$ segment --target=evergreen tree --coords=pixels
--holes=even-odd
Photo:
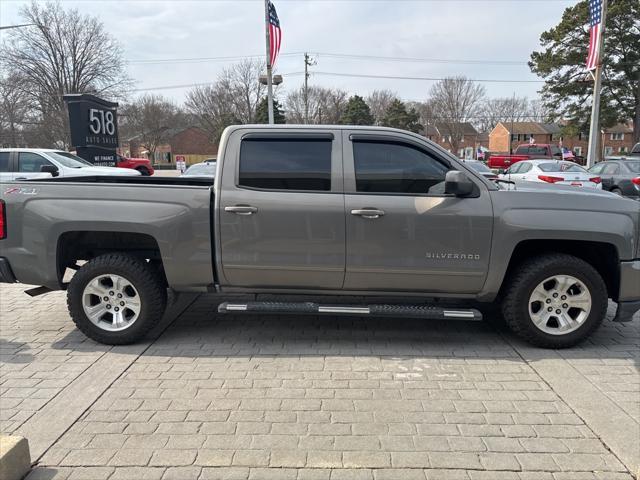
[[[256,119],[257,123],[262,124],[268,124],[268,102],[267,97],[263,97],[263,98],[257,108],[256,113]],[[278,101],[274,99],[273,103],[274,117],[274,124],[282,124],[286,123],[286,119],[281,106]]]
[[[357,95],[353,95],[348,101],[340,122],[341,124],[352,125],[374,125],[374,119],[369,107],[366,103],[363,98]]]
[[[415,133],[421,133],[424,127],[419,123],[419,114],[413,108],[408,111],[405,104],[401,101],[396,99],[390,103],[385,112],[382,121],[382,125],[411,131]]]
[[[533,52],[529,64],[533,72],[546,80],[541,93],[547,106],[552,107],[559,117],[569,119],[580,131],[587,131],[590,120],[591,100],[593,81],[585,71],[589,34],[584,27],[589,20],[588,1],[584,0],[566,9],[559,24],[542,34],[540,39],[542,50]],[[616,0],[609,3],[604,34],[603,77],[600,118],[603,128],[618,123],[633,119],[635,141],[640,141],[640,0]]]

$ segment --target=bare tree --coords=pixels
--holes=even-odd
[[[198,125],[211,136],[212,141],[217,142],[225,128],[230,125],[236,124],[241,122],[236,115],[235,106],[233,95],[225,81],[220,81],[213,85],[196,87],[188,92],[185,104],[186,109],[195,119]]]
[[[155,160],[155,154],[159,146],[167,142],[171,133],[171,129],[185,125],[180,111],[176,105],[160,95],[147,94],[124,106],[121,110],[121,124],[120,128],[125,137],[134,138],[144,148],[149,151],[149,157]]]
[[[365,100],[369,107],[377,125],[381,124],[388,108],[394,100],[399,100],[398,95],[390,90],[374,90]]]
[[[223,71],[220,79],[220,83],[224,88],[228,88],[232,100],[234,113],[237,119],[242,123],[246,124],[255,122],[257,108],[266,92],[267,87],[259,82],[259,77],[265,68],[263,62],[253,59],[246,59],[230,67]]]
[[[480,131],[486,132],[491,130],[500,122],[508,122],[513,121],[517,122],[526,121],[536,121],[531,113],[530,103],[527,97],[513,97],[507,97],[495,98],[486,100],[481,107],[479,115],[475,123],[479,127]]]
[[[25,23],[35,24],[28,28],[8,30],[8,41],[0,48],[0,62],[4,70],[20,77],[22,90],[31,97],[33,107],[40,116],[50,142],[68,142],[67,116],[62,96],[68,93],[82,93],[89,92],[115,99],[130,83],[125,71],[122,49],[116,39],[108,33],[101,22],[95,17],[80,14],[76,9],[64,10],[60,3],[47,3],[43,5],[34,1],[29,5],[22,7],[20,14]]]
[[[330,89],[314,86],[308,88],[309,114],[309,121],[313,124],[338,124],[348,100],[348,93],[339,89]],[[305,113],[304,93],[303,88],[290,92],[285,99],[285,108],[288,123],[304,123]]]
[[[429,103],[433,111],[434,116],[439,119],[439,125],[443,133],[448,139],[453,151],[457,152],[464,137],[465,129],[465,123],[470,122],[477,116],[485,96],[485,88],[464,77],[459,77],[448,77],[434,84],[430,92]]]
[[[0,80],[0,146],[7,145],[10,147],[15,147],[25,143],[24,138],[24,128],[27,124],[27,120],[30,108],[29,99],[21,85],[20,78],[14,74]]]

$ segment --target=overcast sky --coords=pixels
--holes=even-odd
[[[565,8],[577,2],[565,0],[274,0],[283,29],[283,43],[277,70],[285,76],[285,89],[299,88],[303,81],[303,51],[315,52],[317,63],[310,71],[348,74],[438,78],[451,75],[463,75],[475,79],[536,81],[526,64],[531,52],[538,47],[540,33],[558,23]],[[260,0],[141,1],[121,0],[63,1],[63,5],[99,17],[124,48],[130,76],[135,79],[137,89],[185,85],[215,81],[217,73],[234,60],[150,63],[142,61],[212,57],[238,57],[264,54],[264,2]],[[343,88],[350,92],[365,95],[376,89],[389,88],[406,100],[423,100],[434,81],[331,76],[318,73],[311,77],[310,84]],[[489,96],[525,95],[534,98],[541,83],[507,83],[485,82]],[[19,11],[24,1],[0,0],[0,26],[20,23]],[[453,62],[412,62],[331,57],[325,54],[339,54],[444,60]],[[153,90],[181,102],[187,87]]]

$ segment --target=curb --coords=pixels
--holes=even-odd
[[[0,438],[0,478],[4,480],[21,480],[31,468],[31,464],[28,440],[20,436],[8,436],[2,435]]]

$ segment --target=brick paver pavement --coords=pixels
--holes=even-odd
[[[2,432],[30,432],[32,442],[50,427],[60,435],[40,439],[38,464],[27,479],[289,479],[515,479],[519,480],[632,479],[640,461],[638,346],[640,342],[639,324],[607,324],[584,346],[559,352],[534,349],[484,323],[321,317],[215,316],[216,297],[203,295],[197,299],[155,340],[132,350],[112,349],[84,339],[69,320],[61,291],[30,299],[16,286],[1,285],[0,292],[0,407]],[[71,406],[69,424],[52,424],[65,394],[71,398],[86,395]],[[97,374],[105,364],[113,367],[103,379]],[[593,403],[607,408],[594,414]],[[574,384],[566,389],[565,374]]]

